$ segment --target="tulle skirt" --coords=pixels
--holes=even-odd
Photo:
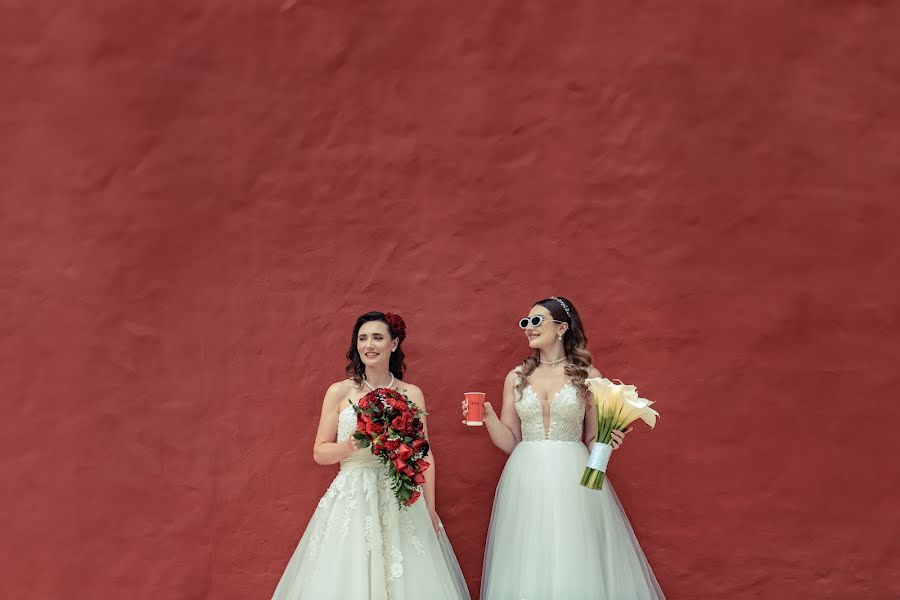
[[[579,485],[588,455],[587,448],[579,442],[536,441],[519,443],[508,459],[496,491],[485,557],[481,594],[481,600],[640,600],[663,599],[663,595],[608,479],[600,491],[589,490]]]
[[[273,595],[274,600],[469,600],[469,594],[455,556],[442,528],[440,535],[436,535],[423,497],[409,507],[400,509],[390,487],[386,468],[365,449],[342,463],[341,470],[321,500]]]

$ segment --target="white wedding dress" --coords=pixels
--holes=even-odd
[[[436,536],[423,496],[410,507],[400,508],[390,487],[387,469],[366,447],[341,462],[340,471],[320,501],[273,595],[274,600],[469,600],[469,594],[456,558],[442,529]],[[339,442],[348,439],[356,429],[356,417],[352,407],[348,406],[339,413],[337,438]]]
[[[522,442],[515,447],[504,468],[495,496],[485,558],[480,600],[656,600],[664,597],[608,479],[599,491],[583,488],[580,481],[589,453],[582,441],[585,404],[577,395],[575,388],[570,382],[560,390],[550,403],[549,427],[545,432],[543,408],[533,388],[529,384],[514,404],[521,422]]]

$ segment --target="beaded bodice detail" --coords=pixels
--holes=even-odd
[[[569,382],[558,391],[549,403],[549,427],[545,428],[544,417],[544,409],[533,387],[529,384],[524,388],[521,398],[514,404],[521,423],[522,441],[554,441],[581,442],[583,433],[583,423],[585,412],[585,403],[577,396],[577,388]]]

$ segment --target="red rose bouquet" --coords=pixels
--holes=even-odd
[[[392,477],[392,488],[401,507],[412,505],[421,495],[421,486],[425,482],[424,471],[431,465],[423,458],[428,454],[429,445],[425,437],[421,417],[425,413],[406,397],[396,390],[388,388],[378,388],[363,396],[354,407],[357,418],[357,431],[353,434],[362,447],[371,447],[371,452],[387,465]]]

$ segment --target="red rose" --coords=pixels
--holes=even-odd
[[[371,405],[371,398],[368,394],[362,398],[358,401],[358,407],[364,409],[368,409]]]
[[[420,471],[418,472],[424,472],[428,468],[430,467],[430,463],[429,463],[423,459],[418,459],[415,463],[416,468]]]
[[[412,467],[413,466],[411,466],[407,464],[402,470],[402,474],[407,476],[408,477],[412,478],[416,473]]]
[[[401,472],[407,467],[406,462],[402,459],[398,457],[391,459],[397,472]]]
[[[405,426],[405,421],[402,416],[396,416],[391,422],[391,427],[395,430],[399,432],[404,430]]]
[[[406,325],[403,319],[398,314],[387,312],[389,313],[385,313],[385,320],[388,324],[394,336],[402,342],[406,336]]]
[[[413,441],[412,446],[412,450],[417,453],[424,447],[428,444],[424,438],[418,438]]]
[[[401,443],[397,449],[397,456],[405,461],[409,459],[413,452],[411,448],[405,444]]]
[[[414,474],[412,478],[414,483],[417,485],[421,485],[425,483],[425,479],[424,475],[420,472]]]
[[[408,506],[412,505],[420,496],[420,492],[416,491],[414,492],[413,492],[411,496],[404,504]]]
[[[408,410],[408,405],[405,398],[396,391],[391,390],[392,392],[386,399],[386,403],[390,406],[398,410]]]

